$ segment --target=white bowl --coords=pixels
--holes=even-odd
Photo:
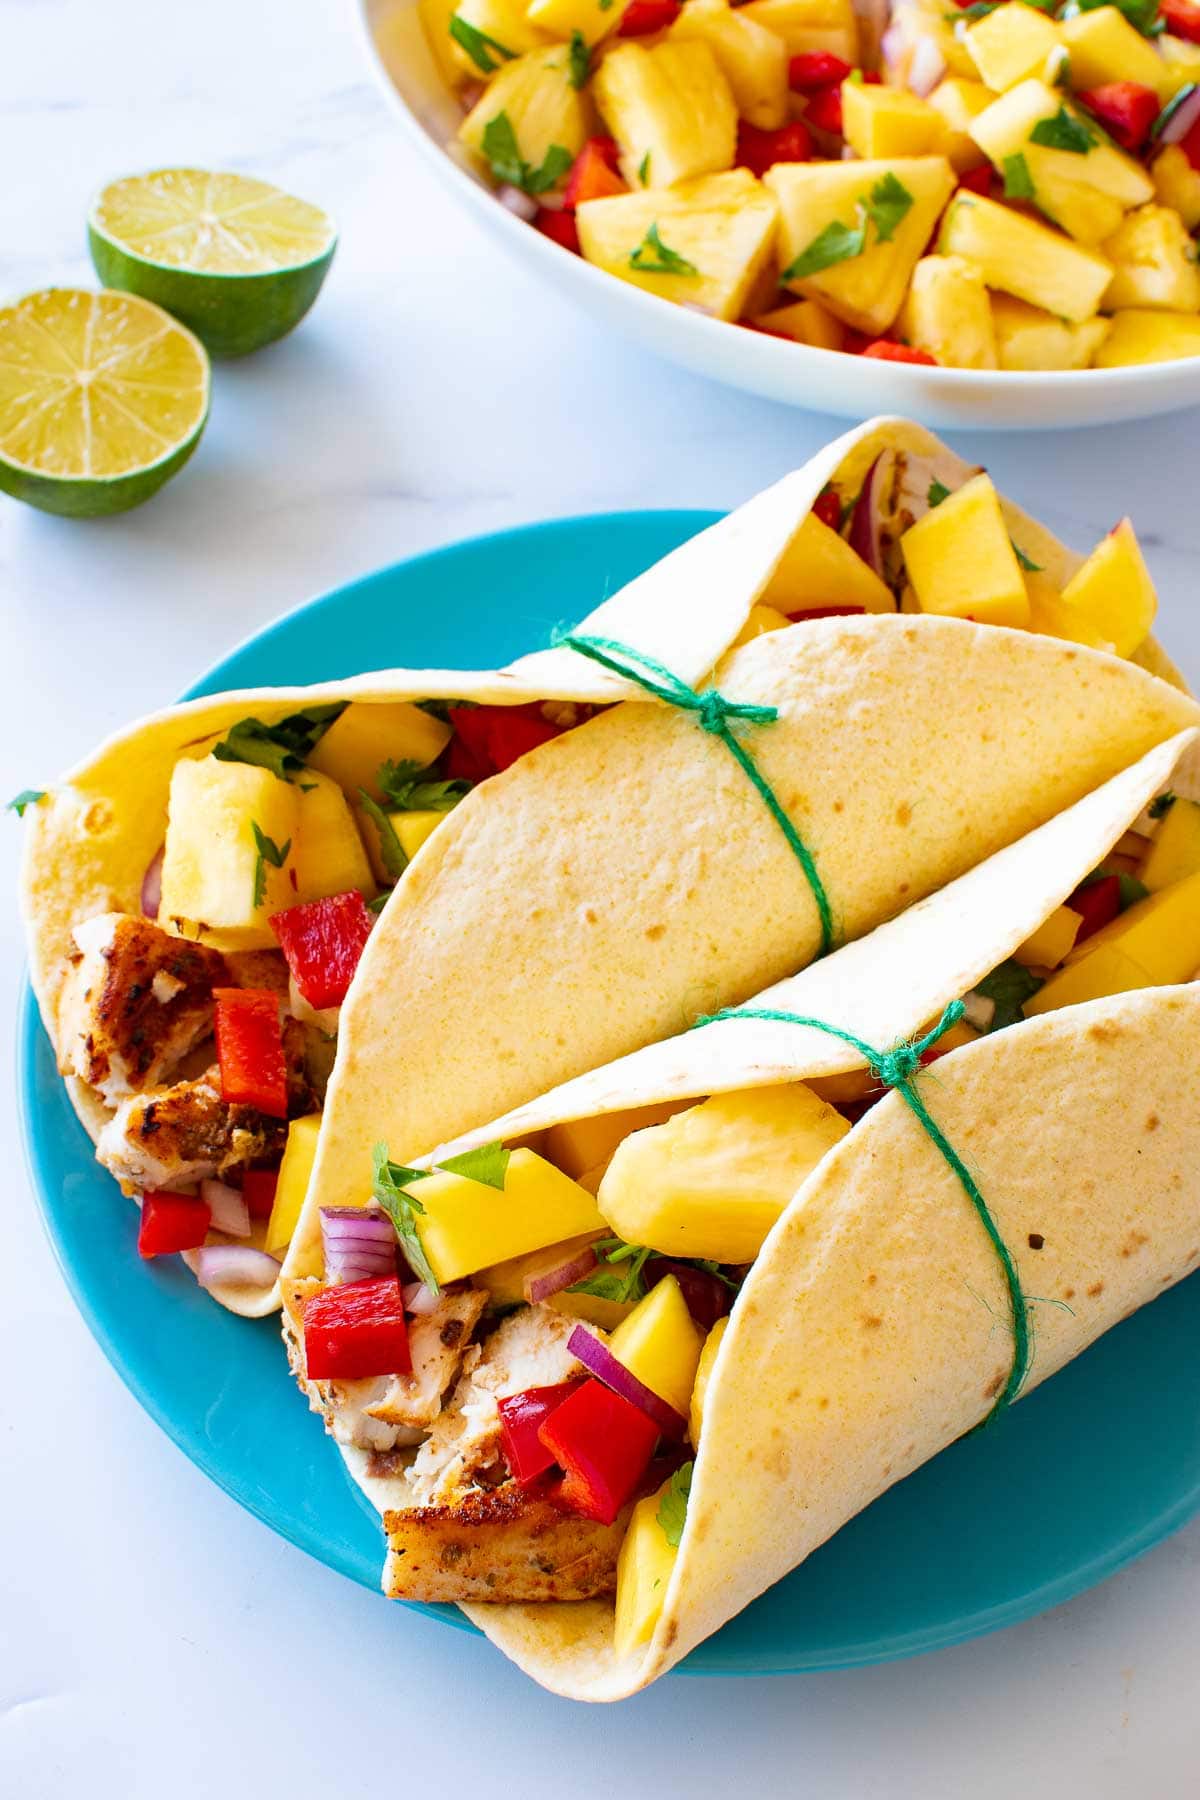
[[[1069,372],[981,372],[883,362],[786,342],[697,314],[617,280],[561,248],[503,207],[467,164],[455,141],[463,110],[436,67],[413,0],[358,0],[377,71],[409,139],[507,250],[614,329],[694,371],[773,400],[856,419],[887,412],[913,417],[932,427],[1050,430],[1126,421],[1177,410],[1200,402],[1200,358],[1137,367]]]

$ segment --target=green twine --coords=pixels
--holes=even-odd
[[[721,741],[745,773],[779,827],[801,867],[817,905],[821,934],[820,956],[832,950],[835,938],[832,910],[814,858],[745,747],[732,732],[730,720],[766,725],[778,719],[776,707],[729,700],[713,687],[698,693],[656,660],[615,640],[560,631],[551,639],[555,645],[568,647],[636,684],[669,705],[694,715],[702,729]]]
[[[990,1424],[1017,1396],[1028,1374],[1032,1356],[1030,1321],[1016,1266],[976,1181],[927,1108],[913,1082],[921,1066],[922,1057],[964,1014],[963,1002],[956,1000],[946,1007],[937,1025],[919,1040],[899,1044],[889,1051],[880,1051],[853,1034],[817,1018],[766,1008],[729,1009],[697,1020],[696,1027],[740,1018],[770,1021],[808,1027],[840,1039],[858,1050],[879,1082],[899,1093],[957,1178],[971,1202],[1001,1265],[1008,1295],[1015,1352],[1009,1376],[982,1425]]]

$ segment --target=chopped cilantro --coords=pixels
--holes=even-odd
[[[1033,201],[1035,196],[1034,186],[1025,156],[1018,152],[1003,158],[1002,168],[1005,199]]]
[[[647,150],[641,161],[638,171],[639,181],[644,188],[649,185],[649,179],[651,160],[651,152]]]
[[[888,171],[872,188],[866,207],[867,216],[875,226],[878,242],[888,242],[914,203],[913,196],[892,172]]]
[[[270,837],[263,833],[256,820],[251,822],[256,849],[253,879],[253,904],[256,909],[264,903],[266,887],[266,867],[268,863],[276,869],[282,869],[291,847],[291,839],[286,840],[282,846],[277,845]]]
[[[1010,542],[1020,566],[1025,572],[1043,572],[1044,565],[1037,565],[1010,536]]]
[[[960,21],[970,24],[988,16],[997,9],[1001,0],[973,0],[973,4],[943,15],[945,22],[957,25]]]
[[[951,490],[941,482],[935,479],[931,482],[927,492],[927,502],[931,509],[938,506],[949,497]]]
[[[1060,46],[1056,53],[1052,53],[1054,59],[1051,65],[1050,85],[1056,88],[1071,89],[1071,62],[1069,53],[1065,47]]]
[[[1095,10],[1102,5],[1112,4],[1139,33],[1148,37],[1158,36],[1167,29],[1166,21],[1159,16],[1159,0],[1068,0],[1067,4],[1062,7],[1058,16],[1063,19],[1076,16],[1080,13]]]
[[[381,913],[391,895],[392,889],[386,889],[366,903],[368,911],[376,915]]]
[[[374,1145],[372,1152],[373,1177],[372,1196],[391,1220],[406,1258],[414,1274],[427,1285],[435,1295],[440,1291],[438,1282],[427,1259],[417,1231],[416,1215],[424,1213],[424,1206],[407,1190],[409,1185],[424,1177],[428,1173],[393,1163],[388,1158],[387,1145],[381,1142]]]
[[[1123,912],[1148,897],[1150,891],[1140,879],[1125,870],[1117,872],[1120,910]]]
[[[599,1270],[586,1280],[572,1286],[570,1292],[586,1294],[619,1303],[636,1302],[645,1297],[646,1289],[642,1278],[644,1266],[652,1251],[647,1247],[631,1245],[616,1237],[599,1240],[593,1247],[598,1260],[610,1265],[625,1263],[629,1265],[623,1271],[616,1269]]]
[[[242,719],[232,726],[224,739],[214,746],[212,754],[217,760],[243,763],[266,768],[283,780],[290,780],[304,769],[306,759],[323,735],[345,710],[346,701],[310,706],[270,726],[253,717]]]
[[[614,2],[614,0],[598,0],[598,7],[601,12],[605,12],[609,10]]]
[[[673,1474],[662,1497],[656,1516],[669,1544],[677,1548],[681,1540],[686,1520],[694,1467],[694,1463],[690,1461],[681,1465]]]
[[[571,35],[568,53],[568,66],[570,85],[577,90],[582,89],[588,80],[591,70],[591,53],[581,31],[575,29]]]
[[[1023,1006],[1045,984],[1023,965],[1010,958],[1003,962],[975,986],[975,992],[994,1001],[995,1009],[989,1031],[996,1031],[1021,1021],[1024,1017]]]
[[[514,128],[507,112],[501,111],[487,122],[483,132],[482,149],[496,180],[514,186],[534,197],[550,191],[570,169],[573,159],[569,151],[557,144],[550,147],[541,166],[535,170],[522,158]]]
[[[376,780],[392,811],[429,811],[448,812],[470,791],[471,783],[463,778],[426,780],[430,767],[409,759],[397,763],[389,760],[380,765]]]
[[[1167,790],[1152,801],[1148,809],[1148,816],[1153,820],[1160,820],[1176,802],[1177,796],[1173,791]]]
[[[695,265],[664,244],[655,221],[648,228],[642,241],[629,257],[629,265],[640,272],[690,277],[699,275],[699,271]]]
[[[868,222],[874,225],[878,243],[890,242],[897,228],[913,205],[913,196],[889,170],[874,185],[865,199],[860,199],[857,206],[858,225],[850,228],[838,221],[831,222],[782,273],[782,281],[803,279],[824,269],[861,255],[866,247]]]
[[[387,874],[396,882],[403,874],[408,864],[408,859],[389,817],[382,807],[363,789],[359,788],[359,796],[362,807],[374,824],[378,835],[380,859]]]
[[[435,1165],[438,1169],[472,1180],[482,1185],[503,1191],[507,1169],[511,1152],[498,1141],[450,1158]]]
[[[45,791],[24,789],[6,804],[5,810],[15,812],[19,818],[23,818],[27,808],[37,803],[45,797]]]
[[[455,13],[450,18],[448,28],[450,36],[458,43],[481,73],[492,74],[500,65],[488,52],[493,51],[503,60],[515,60],[516,53],[481,31]]]
[[[708,1259],[690,1258],[694,1265],[720,1281],[732,1291],[737,1292],[740,1286],[739,1282],[729,1276],[717,1262]]]
[[[1030,142],[1043,146],[1086,156],[1097,140],[1097,134],[1093,128],[1068,111],[1065,105],[1060,105],[1058,113],[1051,117],[1038,120],[1030,133]]]

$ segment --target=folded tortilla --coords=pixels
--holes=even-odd
[[[612,1601],[465,1606],[464,1611],[508,1655],[545,1686],[575,1699],[618,1699],[650,1683],[888,1487],[984,1416],[1007,1339],[988,1342],[1006,1298],[978,1218],[897,1095],[881,1101],[819,1165],[768,1238],[741,1291],[710,1378],[686,1528],[658,1630],[643,1652],[615,1662]],[[988,1203],[1023,1268],[1029,1231],[1043,1235],[1036,1291],[1059,1298],[1073,1285],[1088,1301],[1072,1315],[1038,1307],[1032,1385],[1191,1267],[1200,1179],[1200,1088],[1189,1051],[1200,1023],[1200,987],[1149,990],[1042,1017],[953,1052],[920,1078],[925,1102],[982,1181]],[[1159,746],[1074,806],[873,933],[757,996],[752,1004],[826,1020],[883,1049],[915,1035],[1032,936],[1165,788],[1200,798],[1200,734],[1190,730]],[[865,1065],[854,1047],[817,1030],[773,1021],[726,1019],[654,1045],[572,1081],[417,1160],[429,1164],[493,1141],[516,1143],[558,1123],[723,1092],[838,1075]],[[374,1474],[364,1451],[342,1449],[352,1476],[406,1545],[404,1476]],[[384,1590],[404,1598],[406,1564],[389,1557]],[[487,1564],[486,1530],[472,1546],[477,1563]]]

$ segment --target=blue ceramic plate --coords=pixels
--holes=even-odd
[[[1200,1330],[1200,1280],[1192,1279],[1133,1317],[986,1434],[964,1440],[886,1495],[802,1567],[691,1655],[685,1671],[743,1675],[811,1670],[873,1662],[945,1646],[1034,1615],[1108,1576],[1200,1510],[1200,1407],[1194,1353]],[[27,999],[21,1037],[20,1075],[28,1152],[49,1233],[72,1293],[105,1354],[144,1407],[193,1462],[245,1507],[310,1554],[369,1588],[376,1588],[382,1566],[379,1528],[291,1384],[274,1321],[242,1321],[211,1303],[181,1266],[142,1263],[135,1254],[136,1212],[98,1165],[65,1096],[31,1000]],[[190,691],[194,695],[232,687],[315,682],[389,664],[493,666],[546,641],[550,627],[583,612],[713,518],[698,511],[618,514],[538,525],[480,539],[394,566],[303,607],[240,647]],[[466,1622],[451,1608],[425,1608],[464,1630]]]

